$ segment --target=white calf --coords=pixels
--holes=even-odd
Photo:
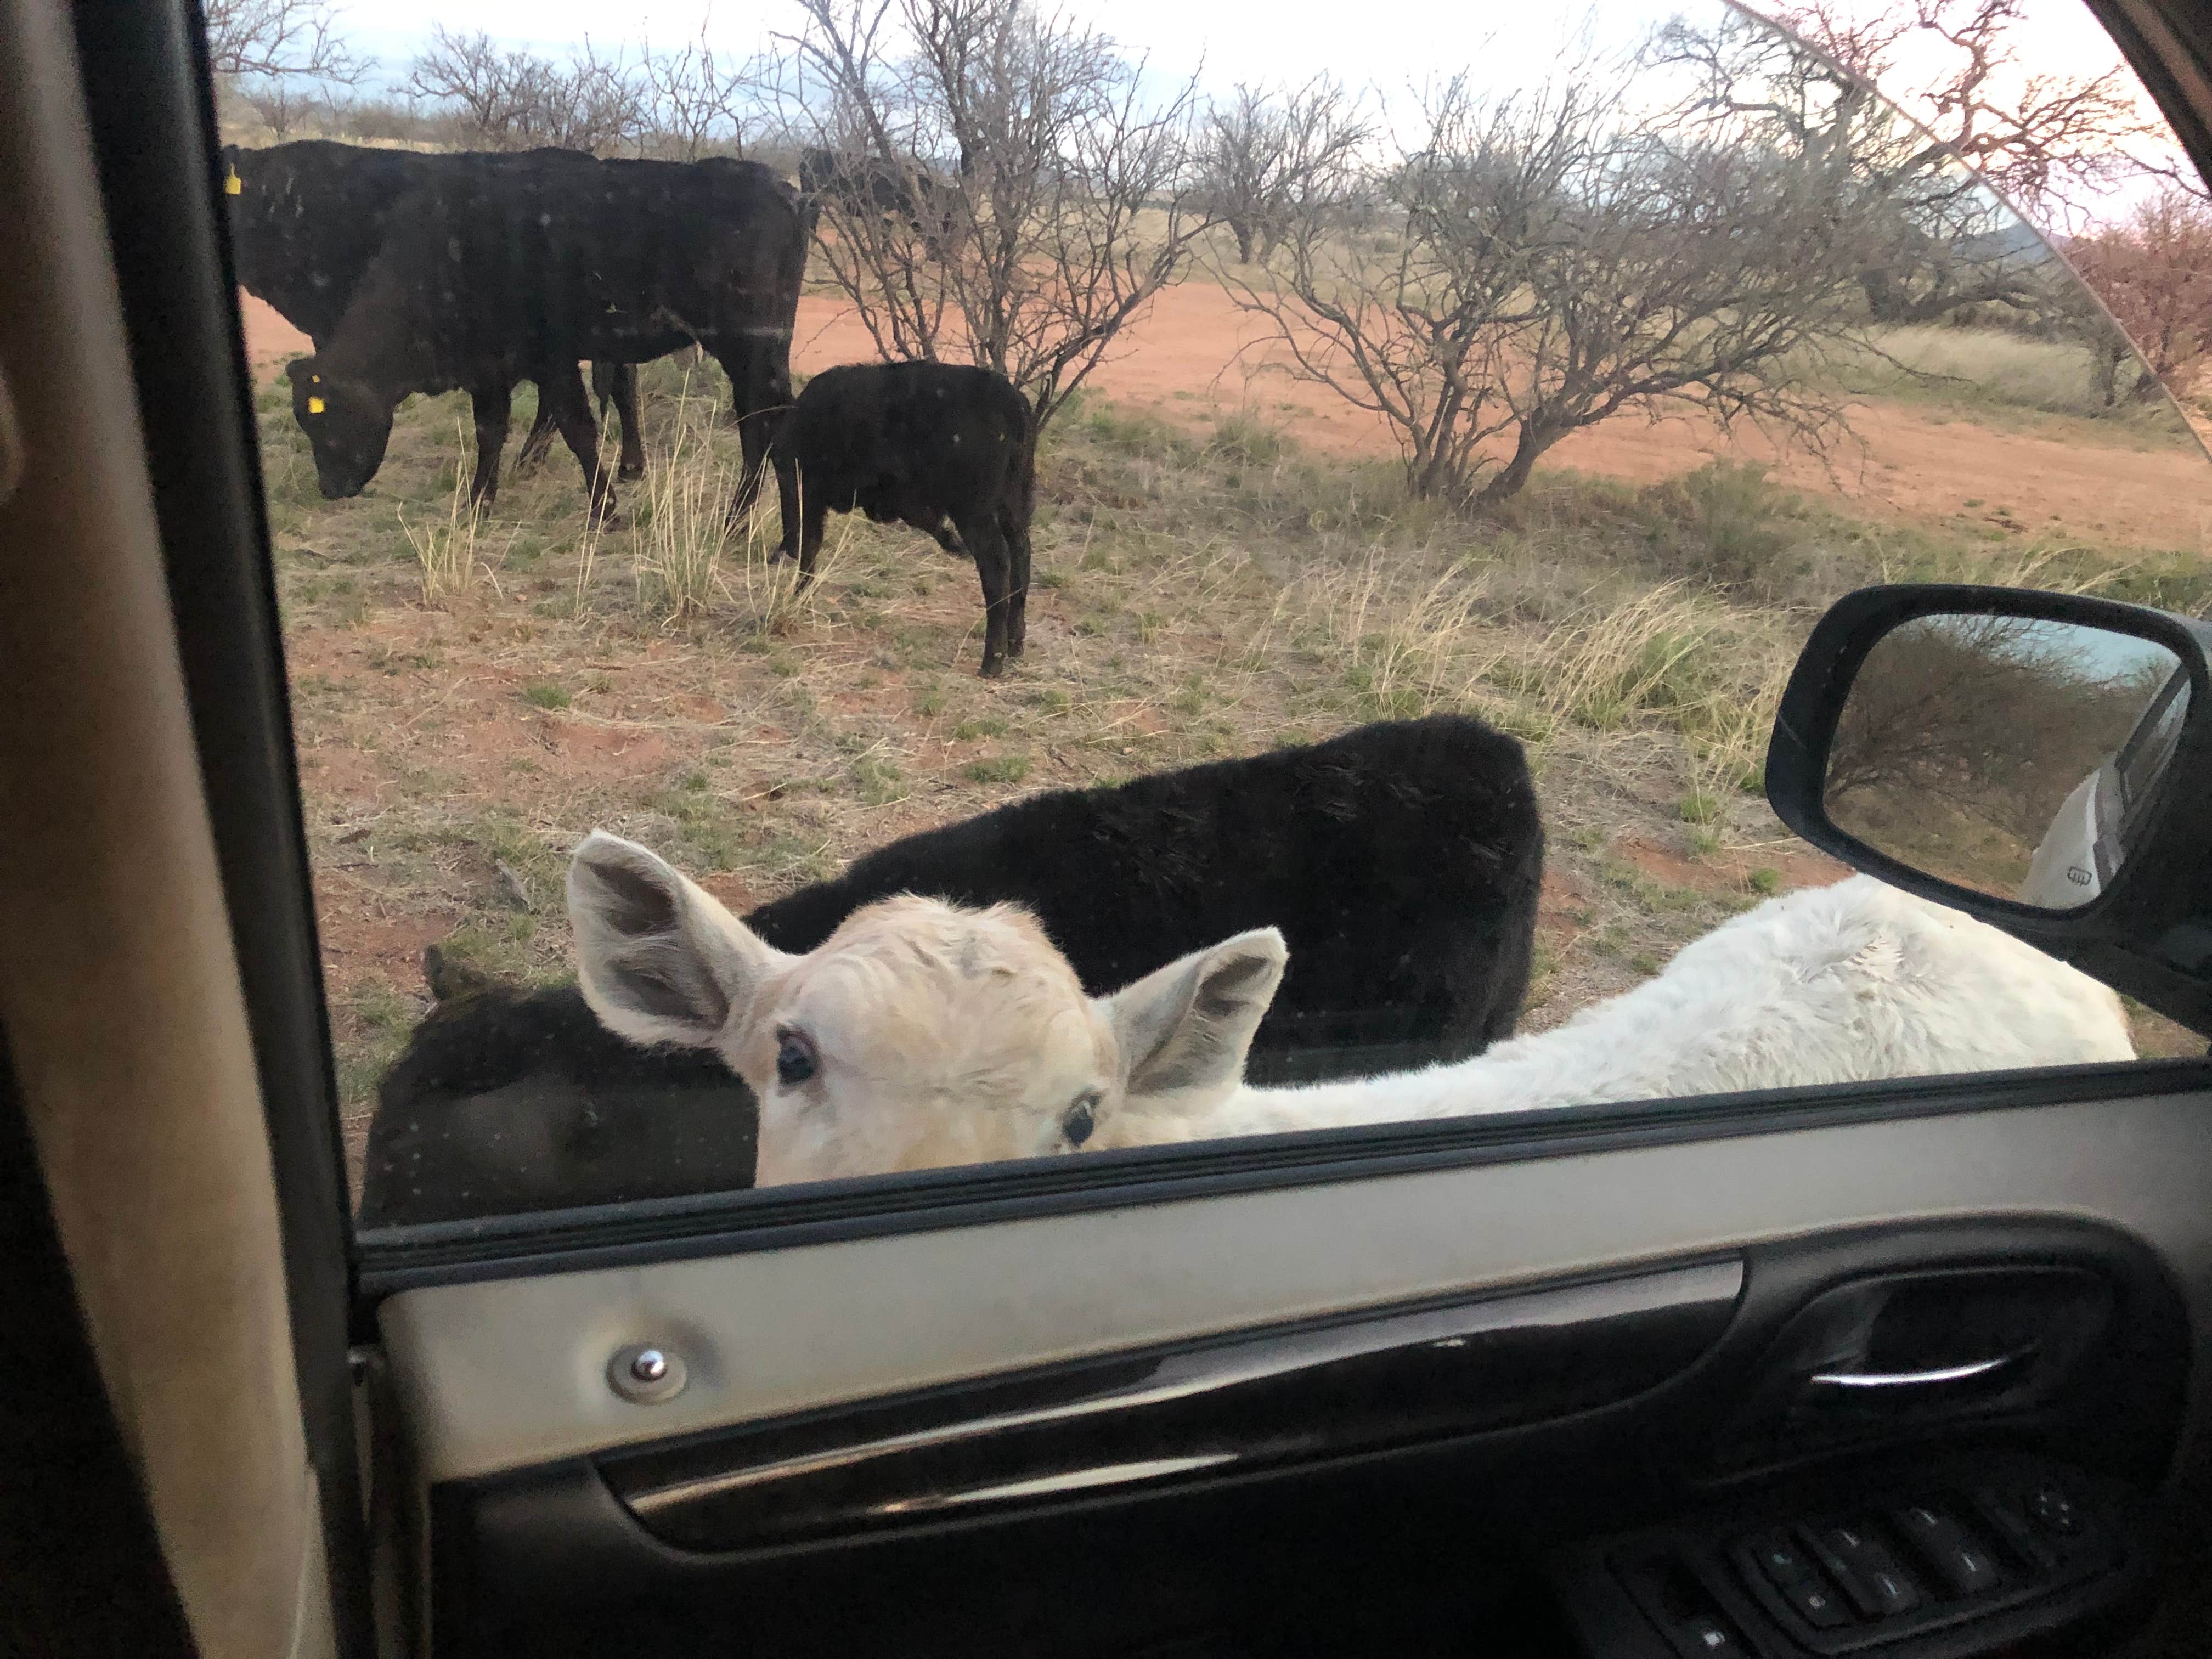
[[[1498,1043],[1475,1059],[1411,1073],[1283,1090],[1236,1089],[1198,1112],[1135,1099],[1100,1129],[1097,1146],[1127,1146],[1260,1133],[1923,1075],[2130,1060],[2135,1056],[2121,1004],[2110,988],[1994,927],[1863,875],[1771,900],[1684,947],[1654,980],[1583,1011],[1552,1031]]]
[[[795,957],[772,949],[712,897],[645,848],[596,831],[574,853],[567,888],[585,999],[605,1026],[635,1042],[710,1048],[750,1087],[759,1103],[759,1185],[1060,1152],[1083,1146],[1132,1095],[1165,1112],[1199,1112],[1237,1090],[1251,1037],[1279,981],[1286,951],[1275,929],[1250,932],[1182,957],[1108,998],[1092,1000],[1032,918],[1015,906],[972,911],[908,895],[861,908],[812,952]]]

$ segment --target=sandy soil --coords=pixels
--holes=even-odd
[[[1795,486],[1903,516],[1941,520],[1963,513],[2008,527],[2057,526],[2136,545],[2191,549],[2212,548],[2212,471],[2203,456],[2180,448],[2142,448],[1986,428],[1920,407],[1874,401],[1856,405],[1850,422],[1857,441],[1824,462],[1801,453],[1784,453],[1757,431],[1722,432],[1701,417],[1619,418],[1564,440],[1547,463],[1644,484],[1674,477],[1718,456],[1763,463]],[[1094,375],[1096,390],[1118,404],[1191,426],[1207,410],[1250,409],[1311,449],[1346,457],[1392,456],[1395,452],[1381,417],[1352,407],[1324,387],[1293,381],[1267,348],[1261,323],[1238,312],[1224,289],[1193,281],[1167,290]],[[869,335],[842,302],[811,294],[802,300],[793,363],[803,372],[875,356]],[[249,354],[258,367],[271,367],[308,349],[307,341],[262,302],[242,294]]]

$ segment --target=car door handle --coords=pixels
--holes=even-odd
[[[2037,1350],[2032,1346],[2004,1354],[1955,1365],[1901,1372],[1823,1371],[1808,1377],[1807,1389],[1825,1391],[1912,1390],[1934,1388],[1995,1376],[2027,1361]]]

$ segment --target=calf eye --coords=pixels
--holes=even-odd
[[[1079,1147],[1085,1144],[1092,1133],[1095,1125],[1095,1112],[1100,1098],[1094,1091],[1079,1097],[1063,1116],[1062,1129],[1071,1146]]]
[[[811,1042],[802,1033],[793,1030],[782,1030],[778,1033],[777,1073],[779,1082],[787,1087],[798,1085],[813,1078],[818,1070],[818,1060]]]

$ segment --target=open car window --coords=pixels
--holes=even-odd
[[[1813,44],[1729,6],[1617,4],[1495,36],[1343,59],[1317,21],[1247,62],[1127,28],[1103,13],[797,0],[758,19],[711,16],[673,50],[640,18],[578,15],[574,43],[508,36],[503,14],[397,15],[272,73],[222,41],[222,188],[252,367],[349,1170],[362,1228],[388,1229],[1273,1133],[2197,1054],[2190,1036],[2011,938],[1848,872],[1784,831],[1760,798],[1766,738],[1790,665],[1829,600],[1887,580],[2063,587],[2201,614],[2211,475],[2167,313],[2212,241],[2202,204],[2141,184],[2097,192],[1985,145],[1970,172],[1915,52],[1838,32]],[[1899,709],[1978,696],[2012,743],[1868,773],[1846,829],[2030,878],[2089,775],[2112,760],[2124,816],[2180,725],[2153,664],[1945,679],[1953,640],[1899,638]],[[1975,765],[1972,845],[1944,792]],[[2131,88],[2063,66],[2131,122]]]

